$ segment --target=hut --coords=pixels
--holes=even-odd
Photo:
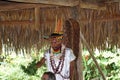
[[[119,0],[1,0],[0,3],[0,50],[2,54],[2,48],[4,47],[6,52],[9,53],[8,51],[14,50],[17,52],[21,50],[26,53],[29,54],[30,50],[35,47],[38,50],[44,47],[49,44],[43,39],[43,35],[47,35],[53,32],[55,25],[56,15],[59,19],[60,18],[62,17],[65,22],[66,20],[65,27],[65,32],[68,38],[68,41],[67,46],[72,48],[76,56],[78,56],[77,61],[77,66],[78,70],[79,80],[83,80],[82,67],[82,55],[81,51],[82,47],[86,46],[89,49],[90,53],[96,48],[100,50],[102,50],[108,48],[112,48],[114,47],[119,48],[120,46],[120,36],[119,38],[120,32],[119,33],[120,27],[120,17],[120,7]],[[105,80],[105,78],[95,59],[93,55],[91,54],[96,64],[103,77],[104,80]]]

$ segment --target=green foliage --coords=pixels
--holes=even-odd
[[[31,56],[28,55],[27,57],[19,55],[15,56],[14,55],[16,54],[11,55],[13,56],[10,55],[5,57],[4,60],[1,61],[0,70],[0,80],[41,80],[42,73],[43,74],[46,70],[46,69],[45,65],[40,68],[36,69],[34,66],[37,60],[38,61],[43,55],[42,51],[41,53],[40,51],[39,55],[34,54],[36,53],[31,53]],[[27,72],[24,72],[25,69]]]
[[[46,70],[46,66],[45,65],[40,68],[36,69],[35,65],[38,60],[40,60],[43,55],[43,51],[40,52],[39,55],[37,53],[36,55],[34,51],[31,54],[31,56],[28,55],[27,57],[16,55],[18,56],[13,56],[16,54],[10,55],[5,56],[3,53],[0,57],[1,58],[0,61],[0,80],[42,80],[40,79],[42,75]],[[95,56],[97,61],[106,77],[106,80],[120,80],[120,51],[119,49],[117,50],[112,49],[112,52],[111,49],[107,49],[106,51],[101,51],[101,52],[97,50],[94,52],[94,56]],[[93,59],[91,58],[88,51],[86,50],[84,50],[83,53],[83,58],[84,72],[83,70],[84,74],[84,80],[91,80],[93,79],[98,80],[102,80],[101,74],[99,72],[95,64],[94,63]]]
[[[112,51],[108,50],[99,52],[98,50],[95,51],[94,56],[95,56],[98,63],[103,72],[106,77],[107,80],[119,80],[120,78],[120,74],[119,76],[120,72],[120,57],[119,59],[120,55],[120,51],[119,49],[117,50],[113,50],[112,48]],[[99,72],[93,60],[90,56],[88,51],[83,51],[83,58],[84,70],[84,74],[85,80],[91,80],[93,79],[102,80],[101,74]]]
[[[21,65],[21,69],[26,73],[29,75],[35,75],[37,71],[36,64],[36,59],[34,60],[30,63],[29,63],[27,67],[26,67],[23,65]]]

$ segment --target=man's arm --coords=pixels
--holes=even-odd
[[[41,60],[37,62],[36,67],[39,68],[45,63],[45,58],[43,56]]]

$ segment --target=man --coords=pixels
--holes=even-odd
[[[47,67],[47,70],[54,73],[56,77],[56,80],[75,80],[71,77],[73,77],[73,74],[72,74],[75,70],[74,71],[75,67],[74,69],[75,64],[75,60],[76,58],[71,49],[66,47],[63,43],[64,43],[63,36],[65,39],[65,36],[63,34],[63,30],[62,19],[58,19],[60,20],[56,21],[55,32],[53,33],[48,37],[47,38],[47,39],[50,43],[51,47],[50,45],[49,51],[48,49],[44,54],[44,57],[38,62],[36,66],[37,66],[37,68],[41,67],[42,65],[42,64],[46,63]]]
[[[73,80],[69,78],[72,76],[69,76],[73,74],[71,74],[74,68],[74,61],[76,57],[74,56],[73,51],[69,48],[66,47],[63,43],[63,34],[56,33],[52,33],[49,37],[48,41],[49,40],[51,45],[49,49],[49,50],[46,51],[43,58],[37,63],[37,68],[41,67],[43,63],[46,63],[48,71],[50,71],[54,73],[56,77],[56,80]]]
[[[43,77],[42,75],[42,80],[56,80],[54,73],[50,72],[44,72]]]

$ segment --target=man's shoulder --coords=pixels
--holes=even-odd
[[[50,50],[48,49],[44,51],[44,54],[46,54],[50,53]]]
[[[70,54],[74,52],[73,51],[71,48],[66,48],[66,50],[65,50],[68,55]],[[69,53],[69,54],[68,54],[68,53]]]
[[[46,50],[45,51],[45,52],[49,52],[49,49],[48,49]]]
[[[67,47],[64,49],[68,50],[72,50],[73,49]]]

